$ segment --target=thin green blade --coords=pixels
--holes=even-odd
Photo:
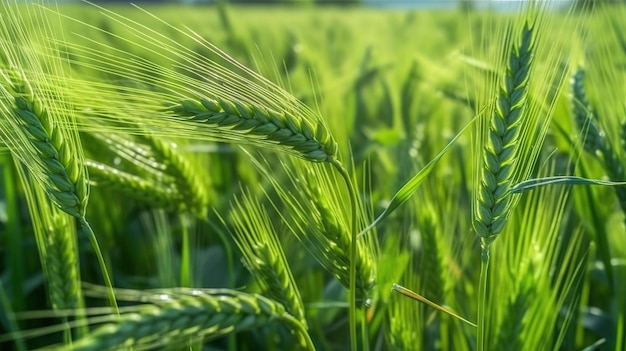
[[[511,188],[511,193],[522,193],[542,186],[553,185],[591,185],[614,186],[622,186],[626,185],[626,182],[618,182],[603,180],[585,178],[574,176],[553,176],[550,177],[531,179],[521,182]]]
[[[439,160],[444,156],[463,133],[468,128],[479,118],[475,116],[456,135],[429,163],[403,185],[396,193],[391,200],[389,206],[368,226],[358,234],[359,237],[363,235],[367,232],[372,229],[392,213],[405,202],[415,193],[419,186],[432,170]]]

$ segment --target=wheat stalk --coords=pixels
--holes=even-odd
[[[293,317],[287,313],[281,304],[259,295],[253,295],[226,289],[207,289],[202,291],[194,290],[172,294],[156,294],[147,300],[150,304],[138,306],[136,312],[124,314],[116,322],[99,327],[88,336],[75,342],[69,350],[83,351],[96,350],[100,351],[121,349],[132,347],[139,349],[160,346],[190,338],[217,337],[232,333],[263,327],[272,322],[282,322],[298,335],[301,348],[312,350],[313,346],[303,326]]]

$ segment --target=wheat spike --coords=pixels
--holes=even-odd
[[[244,192],[243,198],[234,202],[232,218],[235,227],[233,237],[243,256],[246,267],[264,289],[264,294],[283,304],[289,313],[306,326],[303,303],[293,277],[281,245],[267,212],[261,205],[257,199],[252,197],[249,192]]]
[[[605,132],[599,125],[597,119],[597,114],[587,98],[584,85],[584,80],[585,70],[579,67],[575,72],[571,80],[571,86],[573,102],[573,111],[575,122],[580,131],[583,138],[583,149],[589,153],[596,157],[601,156],[606,172],[612,180],[621,181],[626,180],[626,174],[624,167],[616,150],[606,136]],[[626,188],[622,187],[615,187],[614,189],[618,198],[622,210],[626,213]]]
[[[331,162],[337,158],[337,145],[320,122],[313,128],[307,120],[297,118],[286,111],[278,112],[234,101],[201,99],[199,102],[187,100],[171,108],[173,112],[188,120],[213,126],[227,130],[232,133],[240,133],[243,137],[260,138],[288,148],[304,159],[315,162]]]
[[[159,184],[119,170],[93,160],[85,160],[85,164],[88,168],[91,180],[95,185],[116,191],[156,208],[170,209],[175,208],[177,204],[182,203],[184,198],[176,189]]]
[[[483,169],[480,180],[477,204],[475,208],[473,225],[476,232],[484,240],[491,241],[502,231],[510,213],[511,197],[509,190],[517,162],[516,158],[518,149],[520,129],[524,121],[524,107],[526,103],[527,89],[527,82],[531,69],[534,45],[533,38],[533,28],[527,21],[523,29],[520,42],[513,45],[508,62],[503,84],[499,91],[495,113],[491,118],[486,144],[483,151]]]
[[[165,171],[173,179],[174,185],[184,201],[179,202],[202,219],[206,216],[206,210],[209,200],[208,193],[204,184],[194,166],[178,149],[176,144],[163,139],[151,135],[145,134],[139,137],[147,142],[155,154],[157,160],[166,166]]]
[[[57,111],[50,111],[47,104],[36,97],[36,93],[23,72],[16,68],[0,68],[0,73],[2,77],[2,85],[0,92],[3,110],[9,125],[17,129],[19,134],[5,137],[13,147],[14,151],[27,166],[38,180],[43,183],[47,193],[55,204],[65,212],[77,218],[83,218],[85,214],[88,195],[88,184],[85,170],[81,163],[80,157],[76,153],[77,139],[58,123],[64,120],[54,115]],[[3,133],[11,133],[8,129]],[[30,163],[34,159],[34,164]]]
[[[123,314],[117,322],[102,326],[86,337],[73,344],[70,349],[78,351],[99,351],[123,349],[127,347],[152,347],[185,340],[189,338],[216,337],[231,333],[263,327],[269,323],[279,321],[292,329],[300,338],[300,346],[304,349],[312,349],[312,345],[308,336],[299,322],[286,312],[283,306],[276,302],[259,295],[253,295],[225,289],[207,289],[202,291],[194,290],[172,294],[156,294],[148,300],[149,304],[137,307],[136,312]]]
[[[270,166],[255,162],[261,171],[268,176],[283,203],[287,206],[288,211],[272,202],[277,211],[285,221],[291,231],[304,245],[321,265],[347,288],[350,284],[350,264],[355,264],[356,273],[355,286],[356,296],[365,303],[376,280],[376,267],[373,244],[364,236],[357,239],[354,262],[350,258],[350,248],[352,241],[348,216],[344,211],[346,207],[346,198],[340,186],[336,175],[322,165],[311,165],[295,160],[289,160],[290,164],[284,163],[282,165],[291,183],[291,187],[280,184],[270,175],[276,171],[270,171]],[[366,218],[360,203],[356,203],[357,211],[361,212],[362,218]]]

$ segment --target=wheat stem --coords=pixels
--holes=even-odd
[[[119,315],[119,310],[113,289],[113,285],[108,272],[107,266],[99,246],[98,241],[91,227],[87,221],[83,218],[79,218],[79,223],[83,231],[87,236],[93,248],[100,266],[107,291],[109,302],[115,314]]]
[[[487,304],[487,291],[488,277],[489,255],[489,244],[486,239],[481,239],[482,252],[481,263],[481,267],[479,280],[478,301],[477,331],[477,351],[484,351],[486,348],[485,342],[486,322],[486,314],[488,313]]]
[[[357,330],[356,307],[356,268],[357,262],[356,258],[357,244],[357,197],[356,192],[351,180],[350,176],[347,171],[339,161],[333,159],[332,163],[346,183],[350,197],[351,214],[350,231],[350,235],[351,239],[349,252],[350,260],[349,285],[349,315],[351,350],[357,350]]]

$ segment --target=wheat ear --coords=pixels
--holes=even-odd
[[[5,69],[1,71],[3,82],[3,95],[5,106],[9,108],[15,122],[14,127],[19,128],[27,140],[30,149],[36,158],[36,163],[31,169],[36,168],[35,175],[39,175],[40,180],[45,184],[46,192],[57,206],[65,212],[77,218],[83,218],[85,214],[88,195],[88,188],[87,179],[84,168],[80,163],[80,159],[75,157],[73,143],[67,143],[65,133],[50,114],[43,103],[37,99],[26,77],[16,68],[12,72]]]
[[[250,193],[244,191],[243,198],[235,201],[233,205],[232,218],[235,227],[233,238],[243,255],[246,267],[259,283],[264,290],[265,295],[283,304],[287,311],[306,326],[303,304],[299,293],[281,245],[267,212],[261,205],[257,199],[252,197]]]
[[[121,193],[153,207],[168,209],[175,208],[177,204],[183,202],[183,196],[174,188],[163,186],[159,184],[119,170],[93,160],[85,160],[85,164],[89,172],[91,181],[97,186],[104,187]]]
[[[46,56],[52,49],[52,44],[47,41],[42,45],[36,45],[31,41],[34,36],[49,37],[50,22],[54,17],[44,13],[40,7],[18,7],[10,3],[2,3],[2,26],[0,26],[0,116],[0,133],[2,141],[7,145],[13,155],[19,159],[57,207],[77,219],[93,246],[106,284],[109,288],[110,305],[117,309],[111,281],[95,235],[85,217],[89,189],[87,175],[82,162],[82,150],[73,114],[68,113],[70,102],[65,99],[67,90],[63,76],[64,68],[58,56]],[[26,19],[24,12],[33,17]]]
[[[503,85],[500,89],[494,114],[491,118],[486,143],[483,152],[483,164],[474,216],[473,226],[477,234],[482,238],[483,246],[488,246],[503,229],[510,213],[511,199],[510,190],[512,177],[515,170],[517,153],[521,126],[524,122],[524,107],[527,94],[527,82],[531,69],[534,43],[533,38],[533,27],[526,21],[521,36],[521,42],[514,44],[509,58]]]
[[[189,120],[223,129],[228,133],[239,133],[246,139],[266,140],[284,147],[292,151],[298,156],[309,161],[318,162],[331,162],[337,158],[337,145],[320,122],[314,127],[310,125],[308,121],[294,117],[286,111],[278,112],[234,101],[201,99],[200,101],[187,100],[170,108],[173,112]]]
[[[47,232],[43,234],[46,244],[45,264],[47,267],[48,276],[47,283],[51,304],[53,309],[75,309],[79,308],[82,300],[82,295],[80,289],[80,274],[78,268],[78,263],[77,250],[75,240],[75,232],[70,228],[74,226],[73,221],[68,221],[64,214],[58,213],[52,217],[53,226],[46,228]]]
[[[281,304],[259,295],[253,295],[231,290],[222,289],[208,290],[192,290],[187,293],[180,292],[175,294],[157,294],[148,301],[152,304],[138,306],[135,313],[122,314],[116,323],[101,326],[88,336],[76,342],[69,349],[79,351],[99,351],[123,349],[129,347],[145,348],[170,344],[177,341],[181,342],[190,338],[217,337],[231,333],[263,327],[272,322],[279,321],[283,323],[299,336],[301,349],[314,350],[313,344],[301,323],[286,312]]]
[[[354,213],[363,213],[359,203],[354,199],[350,199],[350,219],[346,213],[346,196],[339,184],[336,174],[322,165],[312,165],[293,160],[282,165],[289,178],[292,188],[288,188],[271,176],[270,166],[255,162],[257,166],[270,180],[281,200],[287,207],[288,211],[272,202],[277,211],[285,221],[289,229],[305,246],[322,266],[346,287],[355,293],[354,297],[366,301],[375,282],[376,274],[376,266],[372,248],[366,236],[357,239],[353,236],[351,223],[355,223]],[[354,269],[354,280],[351,279],[351,269]],[[353,281],[354,287],[350,289]]]
[[[583,68],[578,68],[573,75],[571,79],[571,87],[573,102],[573,113],[576,124],[580,131],[583,138],[583,149],[595,157],[601,156],[603,160],[604,168],[610,179],[620,181],[626,180],[626,173],[623,165],[616,151],[607,138],[605,133],[597,123],[597,115],[587,98],[584,85],[584,78],[585,72]],[[623,212],[626,213],[626,188],[622,187],[614,187],[619,202]]]
[[[314,215],[321,231],[318,235],[313,250],[315,251],[320,250],[319,260],[345,287],[349,288],[350,284],[350,248],[352,240],[350,233],[349,225],[337,219],[336,212],[333,211],[325,201],[321,199],[322,194],[317,194],[320,196],[312,203]],[[370,290],[374,287],[375,281],[375,264],[369,250],[366,246],[365,241],[357,241],[356,258],[356,280],[357,298],[363,299],[367,299]],[[312,238],[304,241],[314,241]]]
[[[15,164],[25,192],[36,240],[50,304],[54,310],[77,309],[82,306],[82,298],[79,267],[79,260],[77,256],[76,230],[73,218],[64,213],[55,205],[51,202],[49,197],[37,183],[33,176],[15,159]]]
[[[48,96],[48,88],[42,89],[36,94],[24,72],[14,67],[0,68],[0,95],[1,111],[6,117],[2,130],[4,141],[8,143],[11,150],[29,170],[34,179],[38,181],[50,199],[59,209],[76,218],[93,245],[106,284],[111,289],[110,304],[117,309],[110,278],[95,235],[85,217],[89,190],[88,179],[82,160],[82,156],[76,128],[71,123],[66,116],[61,115],[52,102],[39,100],[38,96]],[[52,87],[53,93],[58,87]]]
[[[504,227],[508,219],[514,199],[510,189],[519,162],[517,158],[521,142],[520,130],[526,127],[526,123],[529,119],[525,112],[528,79],[530,75],[534,50],[534,26],[526,19],[523,27],[520,41],[513,42],[510,52],[503,83],[500,88],[494,112],[487,127],[487,134],[482,153],[482,165],[476,197],[476,201],[473,205],[473,227],[481,240],[481,267],[478,288],[478,307],[476,347],[478,351],[484,351],[486,344],[487,283],[488,279],[490,246]]]
[[[188,209],[201,218],[206,217],[206,210],[209,200],[208,193],[204,184],[191,162],[178,150],[177,144],[146,134],[139,137],[147,142],[156,156],[158,161],[163,163],[166,167],[165,172],[169,174],[174,181],[174,185],[184,200],[180,202]]]

